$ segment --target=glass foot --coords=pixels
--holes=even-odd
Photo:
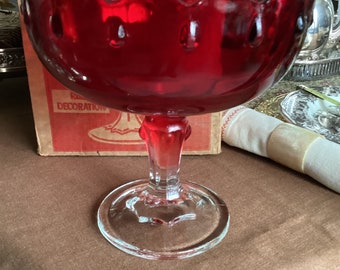
[[[229,225],[229,213],[226,205],[215,193],[200,185],[189,182],[182,182],[178,193],[171,198],[155,195],[148,180],[137,180],[119,187],[108,194],[101,204],[98,211],[98,225],[102,234],[112,245],[125,252],[142,258],[164,260],[186,258],[203,253],[218,244],[227,233]]]

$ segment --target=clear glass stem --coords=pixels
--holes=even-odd
[[[149,183],[147,191],[149,199],[149,203],[160,204],[159,200],[163,200],[163,205],[166,201],[170,202],[180,199],[181,186],[179,176],[181,156],[184,142],[190,135],[191,131],[190,125],[185,117],[174,117],[160,116],[146,116],[140,129],[140,135],[146,143],[149,157],[150,168]]]
[[[187,258],[205,252],[218,244],[227,233],[229,225],[229,214],[226,204],[213,192],[207,188],[189,181],[180,181],[179,175],[181,155],[184,141],[188,138],[191,132],[187,119],[183,117],[171,117],[156,115],[158,116],[146,116],[140,129],[140,135],[146,142],[149,154],[150,168],[149,179],[141,179],[130,182],[115,189],[105,197],[98,210],[98,226],[104,237],[112,244],[123,251],[133,255],[148,259],[166,260]]]

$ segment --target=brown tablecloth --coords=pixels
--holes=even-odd
[[[231,223],[229,232],[223,242],[211,251],[193,258],[177,261],[149,261],[128,255],[111,246],[99,233],[96,223],[96,211],[101,200],[113,188],[129,180],[142,178],[148,174],[146,157],[41,157],[36,154],[36,143],[33,120],[29,100],[26,78],[0,80],[0,269],[32,270],[39,269],[118,269],[149,269],[183,270],[192,269],[262,269],[291,269],[323,269],[327,270],[340,269],[340,196],[304,175],[299,174],[267,159],[250,154],[244,151],[223,145],[221,154],[213,156],[183,156],[181,175],[183,179],[190,179],[205,185],[218,192],[227,203],[231,214]]]

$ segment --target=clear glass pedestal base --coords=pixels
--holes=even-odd
[[[178,194],[174,194],[173,198],[166,198],[162,196],[156,196],[154,191],[148,180],[137,180],[119,187],[108,194],[101,204],[98,211],[98,225],[102,234],[112,245],[125,252],[142,258],[164,260],[188,258],[202,253],[217,245],[227,233],[229,225],[229,212],[227,206],[215,193],[200,185],[189,182],[182,182]]]

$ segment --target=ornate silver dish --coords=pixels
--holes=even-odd
[[[322,135],[329,140],[340,143],[340,107],[332,104],[304,91],[297,90],[290,93],[281,101],[279,108],[284,118],[288,121],[296,125],[316,132]],[[340,87],[332,87],[312,87],[320,92],[337,100],[340,101]]]
[[[15,0],[0,0],[0,75],[6,75],[10,73],[20,72],[25,70],[25,65],[24,52],[22,44],[21,32],[20,23],[19,13],[17,3]]]
[[[305,81],[324,78],[326,76],[332,76],[339,75],[340,71],[340,51],[338,57],[329,58],[320,60],[308,61],[301,61],[297,60],[286,75],[286,79],[300,81]]]
[[[313,13],[314,18],[313,23],[309,28],[301,51],[291,68],[286,75],[286,79],[290,80],[305,81],[319,79],[328,76],[339,75],[340,71],[340,12],[338,0],[315,0],[314,12]]]

